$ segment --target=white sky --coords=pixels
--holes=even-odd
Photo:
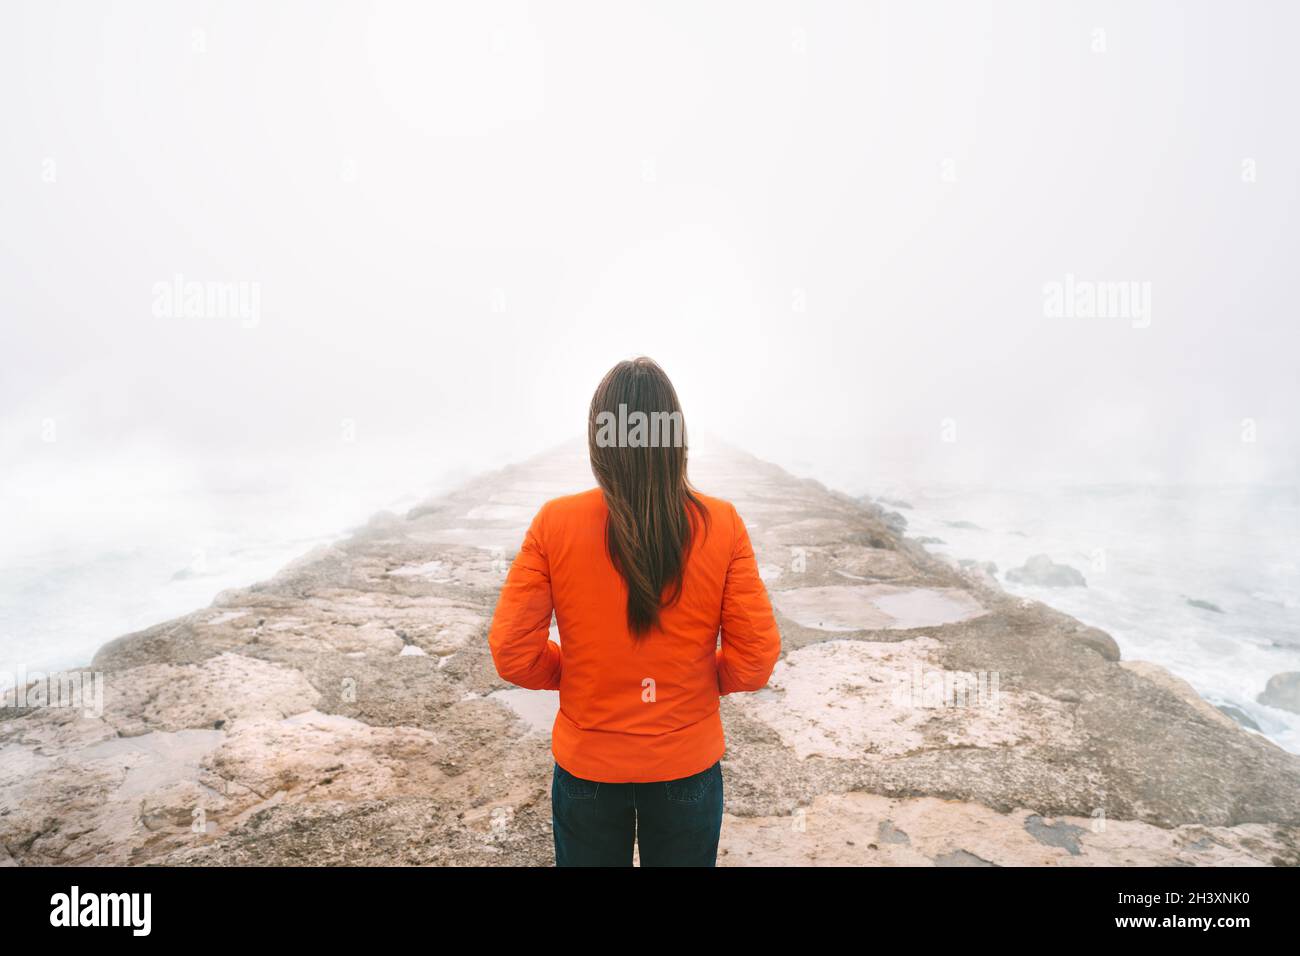
[[[87,482],[197,458],[247,473],[335,456],[344,418],[355,422],[357,449],[409,456],[413,482],[433,467],[518,458],[582,431],[591,389],[613,361],[643,352],[660,360],[679,387],[690,427],[709,430],[800,471],[867,487],[883,481],[1298,481],[1296,278],[1300,5],[1285,3],[388,3],[6,2],[0,14],[0,465],[35,482],[72,471]],[[1151,283],[1152,323],[1044,316],[1043,284],[1065,278]],[[152,287],[178,274],[199,282],[259,282],[259,322],[156,317]],[[46,419],[56,422],[57,442],[41,441]],[[1255,421],[1255,442],[1242,442],[1243,419]],[[943,442],[942,420],[954,420],[956,442]]]

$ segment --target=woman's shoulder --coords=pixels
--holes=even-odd
[[[588,513],[593,510],[604,509],[605,505],[602,492],[597,486],[585,491],[553,498],[546,501],[539,510],[539,516],[543,515],[561,517],[568,515]]]
[[[729,500],[707,494],[693,489],[693,495],[701,502],[712,517],[730,517],[735,511],[734,505]]]
[[[733,544],[743,523],[736,508],[729,500],[706,494],[693,489],[694,496],[703,505],[706,515],[704,539],[711,542],[716,547],[724,547],[729,543]]]

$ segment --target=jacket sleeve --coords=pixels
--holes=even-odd
[[[509,570],[496,607],[489,633],[489,645],[497,672],[505,680],[528,689],[559,689],[561,665],[561,647],[548,637],[553,611],[549,566],[544,546],[544,518],[546,509],[544,505],[535,517]]]
[[[749,537],[743,521],[732,505],[735,532],[731,558],[724,586],[721,620],[721,645],[716,652],[719,694],[759,690],[766,685],[781,651],[781,639],[766,589],[760,577]]]

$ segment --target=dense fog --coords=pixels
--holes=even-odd
[[[56,3],[8,4],[0,39],[5,148],[0,153],[0,354],[0,471],[8,562],[61,549],[118,549],[166,539],[199,562],[219,524],[235,536],[275,519],[278,539],[322,533],[581,434],[591,390],[613,361],[644,352],[675,379],[689,424],[853,494],[932,485],[1049,485],[1106,482],[1295,484],[1297,479],[1295,267],[1298,132],[1290,117],[1299,68],[1289,49],[1300,11],[1286,3],[1229,9],[1182,3],[666,4]]]

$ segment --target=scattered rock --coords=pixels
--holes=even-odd
[[[1062,587],[1079,586],[1086,587],[1086,581],[1081,572],[1067,565],[1054,563],[1047,554],[1037,554],[1029,558],[1021,568],[1008,570],[1005,577],[1009,582],[1049,587]]]
[[[897,534],[902,535],[906,530],[908,525],[905,517],[896,512],[888,511],[883,511],[881,517],[885,524],[889,529]]]
[[[1300,713],[1300,672],[1284,672],[1275,675],[1269,680],[1264,691],[1256,698],[1259,703],[1279,708],[1295,713]]]
[[[1225,613],[1220,607],[1211,602],[1197,599],[1187,598],[1188,605],[1197,608],[1221,614]]]
[[[1255,731],[1260,731],[1260,727],[1250,716],[1240,709],[1230,704],[1221,704],[1216,706],[1219,711],[1225,714],[1241,725]]]
[[[889,530],[898,535],[904,534],[908,525],[907,519],[903,515],[883,507],[878,503],[881,499],[874,501],[868,496],[864,496],[861,501],[876,514],[879,519]]]

